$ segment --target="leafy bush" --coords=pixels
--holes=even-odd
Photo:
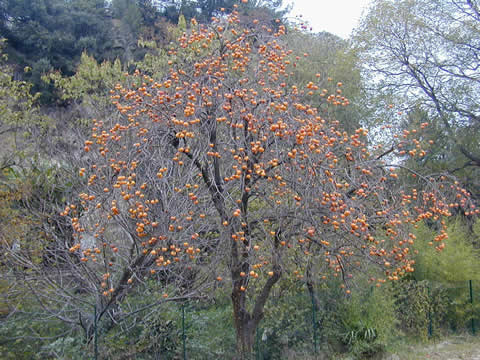
[[[369,288],[367,286],[363,292],[356,292],[339,306],[339,312],[337,315],[340,321],[338,329],[341,340],[348,350],[356,358],[362,358],[375,355],[384,351],[387,345],[394,337],[397,332],[395,328],[397,322],[394,307],[394,298],[389,288],[378,289],[373,287]]]
[[[233,311],[231,305],[226,298],[219,299],[221,300],[207,306],[199,306],[202,304],[194,304],[186,309],[187,345],[186,345],[189,358],[202,359],[230,359],[234,354],[236,343],[234,326],[232,316]]]
[[[431,336],[440,336],[439,330],[445,323],[449,299],[446,290],[440,286],[434,286],[427,281],[412,281],[406,280],[395,284],[394,291],[396,300],[395,305],[402,330],[407,334],[419,339],[425,341]]]
[[[312,304],[311,299],[306,290],[302,288],[301,283],[293,284],[288,281],[284,281],[283,286],[278,292],[273,295],[265,311],[265,317],[259,327],[257,337],[261,341],[257,341],[257,352],[262,355],[262,359],[280,359],[285,349],[303,349],[307,348],[312,349],[313,341]]]
[[[78,360],[85,359],[88,350],[81,335],[67,328],[64,323],[57,319],[44,319],[40,312],[32,317],[35,309],[30,303],[24,306],[20,306],[21,310],[16,313],[3,317],[0,321],[0,358],[7,360],[32,360],[61,359]]]
[[[471,280],[476,280],[480,281],[480,251],[472,245],[480,238],[480,231],[476,231],[479,221],[471,228],[460,216],[447,223],[447,228],[448,238],[444,239],[445,247],[442,251],[438,251],[432,244],[436,235],[435,229],[431,228],[425,224],[420,224],[415,232],[417,239],[414,245],[414,250],[418,252],[415,258],[415,271],[413,275],[416,280],[428,280],[438,282],[445,284],[454,284]]]
[[[419,282],[408,282],[398,289],[398,303],[403,325],[407,327],[409,333],[414,335],[416,331],[420,331],[422,338],[426,339],[426,324],[425,315],[428,309],[434,314],[432,328],[434,335],[438,335],[439,328],[455,330],[464,329],[469,326],[472,318],[480,318],[480,306],[470,304],[469,280],[473,281],[474,286],[480,287],[480,251],[474,245],[480,237],[480,221],[473,224],[467,223],[464,218],[458,217],[447,223],[448,238],[444,239],[445,248],[440,252],[431,245],[436,233],[426,224],[420,224],[415,232],[417,240],[414,246],[414,251],[418,251],[413,278]],[[409,314],[412,319],[404,319]],[[417,319],[413,318],[416,313]],[[430,294],[427,293],[430,287]]]
[[[139,359],[156,359],[157,355],[161,354],[163,359],[168,360],[177,358],[181,352],[182,340],[181,324],[178,324],[178,318],[181,318],[181,311],[179,305],[172,303],[166,303],[161,306],[153,308],[143,314],[139,314],[137,319],[129,319],[130,323],[126,324],[122,327],[116,328],[102,339],[105,358],[110,359],[132,358]]]
[[[472,285],[473,305],[471,301],[469,283],[467,282],[460,283],[453,287],[446,289],[450,301],[446,317],[447,323],[452,331],[460,331],[466,329],[471,330],[472,320],[477,324],[480,322],[480,282],[473,280]]]
[[[111,331],[108,335],[101,335],[102,347],[106,359],[122,359],[126,358],[145,359],[157,359],[159,355],[165,360],[183,358],[183,336],[185,330],[185,350],[187,358],[198,359],[229,359],[234,354],[235,344],[235,332],[232,320],[232,310],[230,304],[223,295],[219,295],[216,302],[192,300],[183,304],[179,303],[168,302],[147,311],[127,320],[128,324],[124,324]],[[138,299],[131,299],[131,301],[143,301]],[[183,308],[184,310],[184,324],[183,321]]]

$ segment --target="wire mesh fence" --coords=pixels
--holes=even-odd
[[[314,359],[327,352],[349,351],[358,343],[375,348],[384,331],[392,331],[381,327],[384,322],[390,321],[384,311],[391,303],[382,304],[380,298],[383,290],[372,287],[356,299],[345,296],[343,292],[322,289],[312,292],[306,290],[293,294],[273,294],[265,310],[265,316],[258,326],[252,350],[251,358],[256,360],[306,358]],[[144,330],[150,333],[149,341],[157,345],[144,352],[142,359],[235,359],[236,349],[236,336],[232,316],[232,308],[227,300],[213,305],[199,302],[189,302],[170,304],[168,310],[158,309],[158,321],[144,324],[151,327]],[[422,307],[415,310],[410,303],[396,308],[396,317],[401,320],[404,316],[404,331],[421,332],[429,338],[439,337],[448,333],[468,332],[476,336],[480,330],[480,282],[468,281],[447,286],[433,283],[425,283],[422,288],[413,280],[407,287],[398,290],[408,295],[404,297],[395,296],[395,292],[385,295],[386,299],[390,296],[397,305],[409,297],[414,297],[412,290],[414,282],[417,294],[423,291],[424,297],[419,297],[418,306]],[[100,331],[95,330],[95,346],[94,359],[105,359],[102,349],[112,340]],[[409,316],[418,318],[419,314],[424,317],[415,323],[409,323]],[[368,308],[377,313],[378,319],[372,321]],[[391,326],[401,326],[402,321],[393,321]],[[399,314],[398,311],[408,312],[411,307],[410,314]],[[157,326],[163,327],[160,331]],[[167,311],[167,315],[161,311]]]
[[[448,286],[443,285],[449,302],[446,307],[446,313],[436,313],[434,308],[430,315],[432,318],[431,324],[437,322],[437,329],[432,325],[428,335],[435,336],[444,329],[446,328],[455,333],[465,331],[469,331],[472,335],[476,335],[480,326],[480,283],[470,280],[465,282],[452,284]]]

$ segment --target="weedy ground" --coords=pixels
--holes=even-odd
[[[438,340],[433,340],[426,344],[407,342],[398,343],[395,347],[390,349],[386,354],[380,355],[369,360],[480,360],[480,332],[476,336],[464,335],[452,336]],[[323,360],[329,358],[323,353],[316,356],[287,356],[286,359]],[[340,356],[335,360],[353,360],[354,357],[348,356]]]
[[[453,336],[445,339],[433,341],[429,344],[410,345],[406,344],[400,346],[392,352],[394,355],[387,356],[386,359],[397,360],[480,360],[480,333],[475,336],[466,335],[458,336]]]

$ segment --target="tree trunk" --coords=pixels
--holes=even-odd
[[[247,311],[247,297],[245,291],[241,291],[241,281],[234,282],[234,286],[231,294],[232,299],[234,320],[235,328],[236,328],[238,360],[244,360],[249,359],[253,349],[254,341],[257,328],[264,315],[263,311],[268,297],[273,286],[280,278],[281,274],[281,269],[278,265],[274,265],[274,275],[269,278],[255,300],[251,314]]]
[[[242,324],[236,324],[237,340],[237,351],[239,360],[243,360],[250,359],[253,351],[253,348],[256,331],[256,325],[253,321],[249,321]]]
[[[254,340],[257,326],[260,320],[254,319],[246,309],[246,298],[245,293],[240,291],[241,290],[234,289],[232,293],[233,311],[237,342],[237,360],[243,360],[249,359],[253,349]]]

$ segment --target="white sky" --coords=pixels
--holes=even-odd
[[[293,4],[293,7],[289,17],[294,17],[298,15],[303,15],[302,19],[305,19],[313,29],[313,32],[327,31],[346,39],[350,34],[354,27],[356,27],[362,14],[362,10],[366,9],[371,0],[290,0],[283,2]]]

